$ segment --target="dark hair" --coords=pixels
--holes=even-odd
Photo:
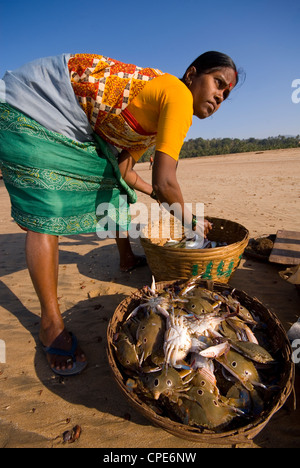
[[[197,58],[188,68],[185,73],[183,77],[183,81],[185,82],[186,74],[190,67],[195,67],[198,75],[206,73],[209,73],[224,67],[231,68],[235,71],[236,75],[236,85],[238,82],[239,78],[237,69],[235,64],[233,60],[226,54],[215,51],[210,51],[204,53]]]

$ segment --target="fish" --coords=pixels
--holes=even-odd
[[[209,240],[197,234],[190,238],[183,237],[181,240],[176,240],[171,238],[165,242],[164,247],[172,247],[178,249],[209,249],[213,248],[224,247],[228,245],[226,242],[220,242]]]

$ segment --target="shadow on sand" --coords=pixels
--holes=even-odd
[[[106,335],[108,323],[116,308],[125,296],[121,285],[137,289],[151,282],[151,273],[148,266],[123,275],[118,269],[118,253],[114,243],[108,245],[102,242],[94,235],[73,237],[61,241],[60,264],[76,264],[80,273],[87,277],[107,283],[114,281],[114,292],[110,293],[109,289],[97,298],[80,301],[62,314],[67,328],[77,335],[88,359],[89,365],[80,376],[66,378],[54,377],[46,362],[38,338],[39,320],[4,283],[0,280],[0,292],[1,304],[30,332],[36,343],[35,368],[38,379],[52,392],[74,405],[81,405],[122,418],[129,412],[128,403],[115,383],[106,356]],[[293,286],[281,280],[278,274],[282,267],[247,259],[243,261],[243,267],[237,270],[230,281],[230,285],[246,292],[251,296],[255,296],[279,317],[286,329],[297,318],[299,307],[299,298]],[[5,266],[5,275],[26,269],[26,264],[24,250],[25,234],[20,233],[0,236],[0,269]],[[299,420],[299,410],[290,415],[284,407],[257,437],[254,442],[262,447],[274,447],[274,439],[268,438],[268,429],[274,429],[279,424],[299,433],[299,425],[295,428],[295,420]],[[87,254],[82,255],[67,249],[83,243],[94,247]],[[130,411],[131,421],[145,426],[151,424],[135,411]],[[134,243],[133,249],[141,254],[141,247]],[[115,293],[117,283],[120,285],[120,292]],[[297,386],[299,392],[299,375]]]

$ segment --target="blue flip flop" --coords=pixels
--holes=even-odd
[[[78,342],[76,336],[70,333],[72,339],[72,343],[71,350],[67,351],[57,348],[50,346],[43,346],[43,349],[46,354],[50,354],[69,357],[73,361],[73,365],[71,369],[65,369],[63,370],[50,367],[53,372],[61,376],[71,376],[80,374],[84,370],[87,365],[86,361],[82,362],[76,361],[76,357],[75,352],[77,348]]]

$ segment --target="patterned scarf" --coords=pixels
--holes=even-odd
[[[164,74],[160,70],[149,68],[142,68],[135,65],[123,63],[101,55],[91,54],[76,54],[71,56],[68,65],[72,87],[80,104],[87,116],[93,130],[105,140],[118,147],[125,149],[133,148],[137,150],[151,146],[155,143],[156,135],[141,131],[132,125],[133,118],[124,110],[142,90],[149,81]]]

